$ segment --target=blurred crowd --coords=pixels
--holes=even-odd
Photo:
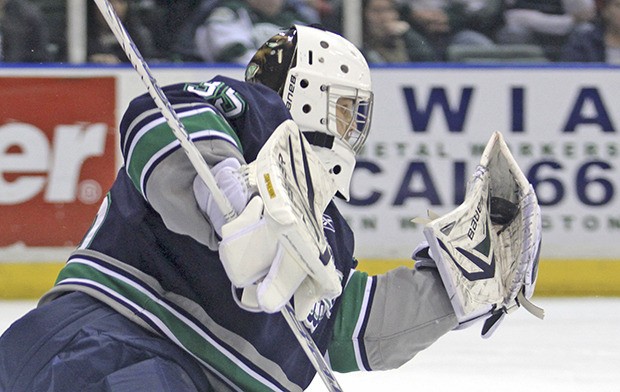
[[[620,0],[362,0],[362,40],[360,47],[370,63],[511,61],[516,62],[589,62],[620,64]],[[110,0],[129,33],[148,62],[173,62],[236,63],[245,65],[258,46],[282,28],[296,23],[321,24],[328,30],[343,34],[343,0]],[[0,0],[0,62],[67,62],[67,2],[58,0]],[[128,61],[94,3],[89,0],[87,4],[86,62],[109,64],[123,63]]]

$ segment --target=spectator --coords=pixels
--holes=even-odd
[[[49,61],[50,57],[48,51],[49,38],[48,27],[39,9],[27,0],[0,0],[0,61],[7,62],[44,62]]]
[[[320,24],[321,17],[326,14],[332,11],[332,8],[329,0],[285,0],[286,3],[286,7],[293,9],[297,13],[305,20],[309,23],[316,24]]]
[[[224,62],[237,63],[245,65],[264,41],[278,32],[281,28],[286,28],[296,23],[308,23],[303,13],[297,9],[289,6],[286,0],[223,0],[201,21],[195,32],[194,41],[199,58],[206,62]]]
[[[67,24],[67,15],[68,11],[67,4],[72,2],[53,0],[27,0],[27,2],[34,4],[41,14],[48,31],[47,53],[51,62],[64,62],[68,61]]]
[[[156,57],[163,60],[172,61],[181,61],[186,60],[181,54],[182,48],[187,47],[187,43],[194,39],[186,30],[188,27],[188,22],[196,13],[201,0],[134,0],[140,12],[141,19],[151,33]]]
[[[602,62],[612,64],[620,64],[620,0],[602,0],[597,18],[593,23],[583,24],[579,26],[570,34],[566,43],[563,47],[561,61],[579,62]]]
[[[420,61],[437,61],[439,58],[430,44],[405,21],[401,17],[395,0],[364,0],[363,5],[363,24],[364,28],[363,51],[369,63],[398,63]]]
[[[94,2],[88,1],[88,25],[87,58],[89,62],[103,64],[116,64],[129,62],[123,50],[103,17],[97,8]],[[145,59],[152,59],[155,55],[151,33],[145,26],[134,9],[132,3],[128,0],[110,0],[111,4],[138,48]]]
[[[416,30],[421,32],[424,36],[435,48],[441,58],[445,60],[448,47],[452,45],[467,45],[491,48],[495,46],[493,39],[482,31],[480,27],[495,26],[500,21],[502,16],[500,2],[492,0],[410,0],[406,3],[409,9],[408,15],[412,25]],[[477,18],[478,13],[484,14],[485,18]],[[493,13],[486,13],[491,9],[495,9]],[[479,19],[484,20],[484,26]]]
[[[342,35],[344,34],[343,27],[343,18],[342,4],[343,0],[308,0],[307,3],[312,5],[318,11],[321,26],[327,30]]]
[[[481,33],[495,41],[495,36],[497,32],[504,24],[505,0],[460,0],[453,1],[449,9],[449,15],[452,14],[450,23],[454,31],[469,30]]]
[[[590,21],[594,18],[595,12],[594,0],[510,0],[509,6],[505,13],[505,26],[498,32],[497,41],[504,44],[533,44],[540,45],[544,50],[547,57],[553,61],[558,60],[561,48],[571,30],[581,23]]]

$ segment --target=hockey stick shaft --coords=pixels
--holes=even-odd
[[[212,194],[216,203],[228,221],[232,220],[236,214],[230,203],[218,186],[206,162],[192,141],[180,119],[157,82],[141,54],[126,30],[112,6],[108,0],[94,0],[99,9],[131,63],[140,76],[148,91],[189,158],[191,163]],[[291,305],[287,304],[281,313],[309,359],[330,392],[338,392],[342,390],[332,372],[312,338],[308,330],[296,319],[294,311]]]
[[[153,75],[138,49],[124,27],[118,16],[108,0],[94,0],[121,46],[146,86],[147,90],[160,110],[200,177],[211,191],[216,203],[228,221],[235,217],[235,212],[230,203],[220,190],[204,159],[192,141],[183,124],[167,98],[157,83]]]

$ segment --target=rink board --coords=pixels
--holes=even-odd
[[[620,261],[600,260],[541,260],[536,290],[536,296],[559,296],[576,297],[591,296],[612,297],[620,296]],[[59,270],[63,267],[63,263],[50,262],[46,263],[0,263],[0,299],[36,299],[52,287]],[[413,263],[409,260],[360,260],[358,269],[373,275],[379,274],[401,266],[412,267]]]
[[[426,214],[427,209],[443,215],[463,201],[467,181],[479,161],[483,147],[493,131],[502,131],[517,161],[535,187],[542,204],[543,238],[541,273],[537,293],[541,295],[620,295],[620,110],[619,67],[506,65],[488,66],[421,65],[408,67],[378,67],[371,69],[376,99],[372,131],[360,156],[351,187],[351,203],[338,205],[356,234],[356,254],[362,269],[376,274],[398,265],[411,265],[406,259],[422,238],[422,229],[410,220]],[[146,91],[135,71],[129,67],[0,66],[0,223],[0,297],[37,297],[51,285],[69,250],[79,243],[114,178],[120,162],[116,127],[131,98]],[[241,78],[242,68],[197,66],[152,67],[160,84],[182,81],[203,81],[219,74]]]

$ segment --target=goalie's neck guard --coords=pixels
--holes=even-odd
[[[349,147],[345,143],[338,139],[333,139],[332,147],[323,147],[315,145],[310,141],[313,149],[333,179],[338,191],[337,195],[348,201],[350,197],[349,189],[352,176],[356,161]]]

